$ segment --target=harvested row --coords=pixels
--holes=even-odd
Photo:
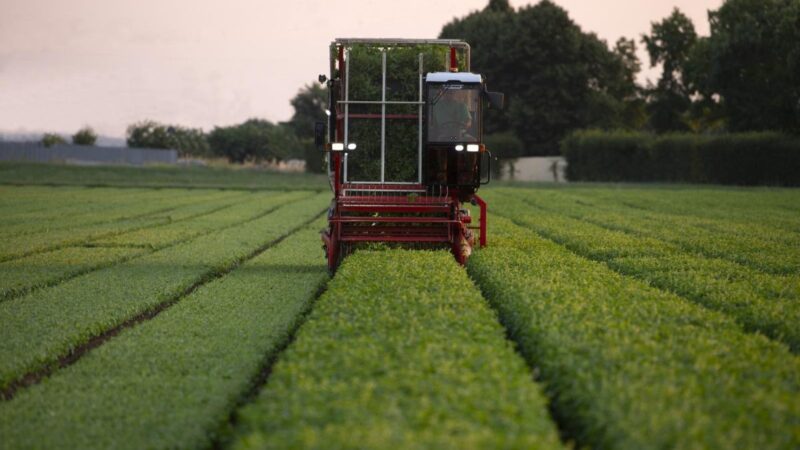
[[[730,318],[616,273],[598,262],[591,262],[508,221],[495,216],[492,227],[492,246],[471,256],[467,269],[495,309],[527,361],[539,372],[561,427],[580,444],[600,449],[653,449],[668,448],[797,449],[800,443],[800,360],[783,346],[758,335],[746,333]]]
[[[533,194],[529,191],[511,190],[504,191],[533,205],[552,212],[557,212],[607,228],[641,236],[646,236],[676,244],[685,251],[724,259],[748,266],[763,272],[779,275],[800,275],[800,235],[786,231],[767,230],[757,225],[744,225],[716,220],[678,217],[662,213],[650,213],[617,207],[603,203],[596,207],[588,205],[579,198],[570,201],[568,196],[539,191]]]
[[[22,235],[36,235],[47,234],[60,230],[77,230],[89,226],[145,217],[169,211],[184,206],[218,200],[232,199],[242,194],[220,191],[206,191],[188,195],[174,191],[161,192],[157,191],[145,191],[128,202],[114,202],[97,211],[88,208],[71,215],[63,214],[55,214],[46,218],[37,217],[29,218],[24,218],[18,223],[4,224],[2,232],[4,236],[12,235],[16,238]]]
[[[169,207],[163,207],[164,203],[151,201],[150,206],[136,214],[133,218],[109,221],[73,228],[69,227],[17,236],[12,239],[0,240],[0,261],[15,259],[33,254],[65,247],[85,244],[86,242],[131,231],[170,223],[176,221],[192,218],[198,215],[214,211],[232,202],[237,202],[234,198],[207,203],[201,198],[192,202],[185,202],[181,205],[174,203]],[[246,199],[248,194],[240,194],[242,199]]]
[[[52,288],[36,291],[28,295],[0,303],[0,376],[0,388],[6,389],[15,381],[29,373],[45,369],[90,340],[136,316],[178,299],[186,292],[234,266],[240,261],[320,213],[329,199],[329,195],[316,195],[310,198],[287,205],[270,214],[237,226],[203,236],[198,239],[75,278]]]
[[[531,228],[543,236],[561,244],[578,254],[597,261],[601,261],[620,273],[644,280],[656,287],[678,294],[709,308],[721,311],[731,316],[748,331],[759,332],[787,344],[795,352],[800,352],[800,278],[768,275],[731,262],[689,254],[676,246],[653,238],[633,236],[622,232],[610,230],[569,217],[534,208],[520,201],[507,197],[492,197],[494,203],[504,215],[520,225]]]
[[[209,448],[235,407],[251,389],[265,363],[280,351],[328,277],[319,243],[319,230],[325,222],[318,220],[221,278],[203,286],[153,319],[127,330],[41,383],[21,392],[11,401],[0,403],[0,432],[4,445],[13,448],[149,449],[166,448]]]
[[[96,240],[87,243],[90,247],[69,247],[0,263],[0,300],[21,294],[42,286],[52,285],[78,275],[123,261],[151,250],[164,248],[216,230],[220,230],[267,214],[276,208],[291,201],[297,201],[312,195],[307,192],[268,194],[247,194],[235,202],[231,200],[190,206],[174,212],[169,223],[121,234],[113,238]]]
[[[266,385],[254,403],[240,410],[235,448],[432,448],[438,449],[533,448],[561,448],[555,427],[548,416],[545,401],[523,360],[515,353],[495,315],[465,273],[447,252],[378,251],[356,253],[345,261],[287,350],[281,355]]]

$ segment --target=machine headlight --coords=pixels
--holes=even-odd
[[[347,145],[347,149],[351,151],[356,149],[357,148],[357,144],[355,143],[350,143]]]
[[[478,144],[468,144],[467,147],[466,146],[468,152],[478,152],[480,148]]]
[[[455,146],[455,150],[458,151],[463,151],[464,149],[464,145],[460,144],[459,144]]]
[[[334,151],[343,151],[344,149],[344,144],[342,143],[332,143],[331,145],[331,149]]]

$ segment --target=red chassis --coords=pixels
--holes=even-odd
[[[439,244],[448,246],[459,263],[465,265],[475,243],[474,229],[479,230],[479,242],[481,247],[486,246],[486,226],[487,204],[476,194],[471,195],[473,201],[480,209],[479,226],[471,226],[472,218],[466,209],[462,209],[458,192],[451,190],[432,194],[422,185],[360,184],[341,184],[331,205],[328,216],[329,226],[322,234],[329,269],[334,272],[353,244],[366,242]]]

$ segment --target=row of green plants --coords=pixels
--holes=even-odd
[[[99,188],[89,189],[79,186],[64,186],[57,189],[47,186],[1,186],[0,191],[3,195],[0,201],[0,224],[12,223],[24,217],[48,216],[57,211],[68,213],[84,211],[97,207],[105,201],[112,203],[112,199],[119,200],[143,192],[142,190],[134,189],[123,190],[110,188]]]
[[[539,192],[533,197],[518,190],[518,195],[534,205],[610,229],[622,231],[634,235],[651,237],[675,244],[688,252],[701,254],[708,257],[724,259],[751,267],[763,272],[779,275],[800,275],[800,252],[795,250],[800,247],[800,235],[794,232],[761,226],[757,224],[739,224],[721,220],[677,216],[664,212],[646,212],[633,210],[629,207],[609,201],[590,203],[592,196],[579,196],[558,192]]]
[[[610,132],[592,130],[572,133],[561,142],[561,150],[567,161],[566,176],[572,181],[674,182],[749,185],[779,185],[800,186],[800,174],[796,169],[800,164],[800,138],[776,133],[754,133],[711,135],[683,134],[670,134],[658,136],[644,133]]]
[[[530,370],[508,342],[496,316],[450,253],[400,250],[370,251],[363,250],[347,258],[297,334],[296,339],[279,358],[266,385],[255,400],[237,415],[237,438],[232,448],[387,448],[483,449],[488,448],[562,448],[539,386],[531,380]]]
[[[286,203],[302,200],[312,195],[307,190],[283,193],[244,193],[234,199],[227,200],[223,203],[216,202],[205,205],[206,211],[202,214],[195,215],[188,220],[178,220],[174,218],[167,224],[142,229],[93,241],[91,245],[106,246],[140,246],[153,249],[162,247],[178,241],[192,238],[206,233],[212,230],[216,230],[235,225],[241,221],[243,217],[249,218],[255,214],[263,215],[272,211],[263,207],[276,208]]]
[[[764,189],[754,190],[737,188],[704,187],[677,185],[665,189],[664,185],[649,187],[640,186],[636,188],[613,189],[577,185],[568,192],[584,195],[581,201],[590,202],[602,201],[625,206],[645,212],[655,212],[690,218],[711,219],[723,226],[734,225],[757,226],[762,236],[769,236],[776,231],[781,232],[789,231],[794,232],[800,231],[800,224],[797,219],[800,208],[800,191],[789,189]]]
[[[0,432],[4,446],[16,448],[93,448],[142,449],[210,448],[224,440],[229,415],[254,387],[254,383],[265,364],[281,350],[328,277],[319,246],[319,230],[325,223],[320,219],[221,278],[203,286],[156,317],[128,330],[89,353],[73,365],[59,371],[38,386],[20,391],[12,401],[0,403]]]
[[[267,214],[270,210],[261,209],[265,207],[277,208],[283,204],[307,197],[308,193],[298,192],[270,196],[239,193],[240,199],[231,198],[194,204],[171,211],[167,222],[119,234],[112,237],[85,241],[82,246],[62,248],[0,263],[0,300],[21,295],[34,289],[54,285],[73,277],[112,265],[142,254],[177,244],[208,233],[236,225],[242,221],[252,219],[254,214]],[[254,198],[242,201],[248,197]]]
[[[143,171],[141,167],[119,166],[110,166],[100,167],[14,162],[0,162],[0,184],[7,185],[33,186],[42,185],[63,187],[72,186],[146,188],[171,188],[253,190],[329,190],[327,177],[322,175],[291,173],[214,165],[206,166],[149,166]]]
[[[646,449],[669,448],[792,449],[800,446],[800,436],[791,428],[800,418],[797,394],[800,389],[800,360],[784,346],[757,334],[746,333],[730,318],[611,270],[603,264],[587,260],[525,228],[495,215],[491,223],[492,245],[471,256],[467,269],[497,312],[508,333],[544,385],[563,434],[583,446],[600,449]],[[587,238],[602,240],[603,236],[586,234]]]
[[[133,193],[99,192],[95,196],[88,192],[85,196],[64,198],[54,194],[60,202],[76,202],[84,207],[58,208],[56,203],[52,210],[42,210],[31,213],[17,213],[15,209],[8,210],[2,221],[2,234],[16,236],[50,232],[55,230],[109,222],[120,220],[140,217],[156,210],[151,207],[155,201],[159,206],[178,205],[183,201],[189,201],[193,198],[210,196],[219,198],[220,192],[197,191],[182,199],[151,190]]]
[[[79,220],[63,220],[51,230],[47,225],[38,225],[35,219],[28,225],[33,228],[29,234],[9,234],[7,239],[0,240],[0,261],[4,261],[75,245],[80,245],[88,241],[148,227],[166,224],[173,220],[193,215],[192,204],[200,203],[210,198],[215,198],[219,194],[205,194],[199,193],[186,199],[179,195],[161,195],[145,196],[148,201],[137,201],[125,207],[115,209],[111,208],[114,212],[104,216],[100,213],[86,223]]]
[[[38,253],[26,257],[0,263],[0,302],[12,297],[17,297],[37,288],[56,284],[60,281],[82,273],[86,273],[136,256],[146,252],[141,248],[103,248],[67,247],[50,252]]]
[[[784,343],[795,352],[800,351],[800,306],[798,302],[797,283],[788,278],[770,275],[727,261],[705,257],[652,237],[633,235],[595,225],[563,214],[535,207],[530,203],[507,196],[500,198],[491,197],[503,215],[582,256],[605,264],[616,271],[644,281],[664,290],[672,292],[711,309],[720,311],[732,317],[748,331],[758,332]]]
[[[0,389],[26,374],[51,365],[80,345],[135,316],[174,299],[187,289],[233,267],[260,249],[312,218],[323,210],[329,199],[328,195],[319,194],[312,197],[286,205],[269,214],[247,221],[248,216],[242,217],[243,223],[187,242],[69,280],[52,288],[36,291],[28,295],[0,303],[0,339],[4,356],[0,361]],[[262,209],[271,209],[268,199]]]

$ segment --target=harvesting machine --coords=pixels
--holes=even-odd
[[[482,142],[484,101],[492,108],[503,108],[503,94],[488,91],[483,76],[470,72],[470,46],[462,40],[372,39],[337,39],[330,44],[330,76],[320,75],[318,80],[329,87],[328,123],[320,122],[315,125],[315,143],[327,156],[327,169],[334,196],[328,212],[328,227],[321,233],[329,269],[332,273],[356,244],[368,242],[397,243],[414,246],[447,246],[461,265],[466,262],[475,244],[475,230],[479,231],[478,241],[481,247],[486,245],[487,205],[475,192],[491,179],[491,155]],[[467,202],[478,207],[480,212],[478,224],[473,224]]]

